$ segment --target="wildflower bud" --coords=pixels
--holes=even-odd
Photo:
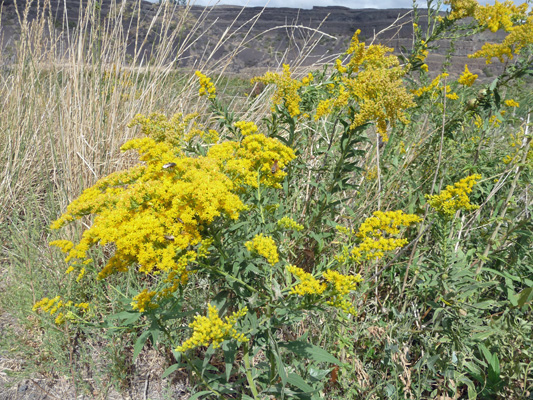
[[[483,101],[488,94],[488,90],[486,89],[482,89],[478,91],[477,98],[478,101]]]
[[[473,98],[471,99],[469,99],[466,104],[466,110],[473,110],[477,108],[478,104],[479,104],[477,99]]]

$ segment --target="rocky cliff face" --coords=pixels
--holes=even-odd
[[[187,24],[176,37],[172,57],[178,54],[178,66],[192,68],[209,58],[211,63],[224,60],[228,62],[227,72],[252,74],[279,67],[281,63],[303,66],[324,63],[334,59],[346,49],[355,31],[361,30],[360,38],[368,43],[375,41],[394,48],[397,54],[412,46],[412,11],[405,9],[351,9],[343,7],[315,7],[309,11],[290,8],[275,8],[218,6],[209,8],[199,7],[175,7],[172,11],[175,21],[187,11]],[[162,25],[163,13],[157,12],[160,5],[143,1],[117,3],[113,0],[105,0],[98,2],[91,0],[49,0],[43,4],[42,0],[0,0],[4,4],[1,25],[4,46],[12,45],[20,33],[19,17],[26,11],[29,20],[35,20],[41,13],[45,4],[46,14],[57,30],[74,29],[79,25],[79,16],[91,9],[95,16],[88,24],[104,23],[119,12],[128,36],[128,51],[132,56],[135,51],[135,36],[132,30],[138,25],[129,23],[140,14],[141,37],[147,37],[143,50],[148,57],[154,46],[158,44],[159,38],[157,27]],[[485,42],[501,39],[502,35],[498,33],[492,35],[483,33],[466,40],[455,40],[453,44],[455,50],[450,69],[452,73],[459,73],[467,62],[471,71],[483,77],[492,75],[501,67],[496,64],[488,66],[481,60],[468,59],[467,55],[479,49]],[[428,62],[431,70],[439,71],[452,45],[452,40],[439,42]],[[426,10],[419,10],[421,27],[427,25]],[[192,45],[186,48],[180,47],[187,36]]]

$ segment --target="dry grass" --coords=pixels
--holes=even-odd
[[[80,14],[76,29],[57,29],[52,19],[49,0],[42,5],[37,19],[29,21],[30,4],[24,9],[16,8],[20,26],[20,39],[14,46],[12,59],[1,53],[0,98],[0,214],[5,218],[23,205],[29,193],[41,200],[45,193],[54,194],[54,201],[62,209],[85,188],[100,178],[127,165],[129,158],[120,153],[120,146],[136,133],[126,125],[136,114],[157,111],[168,113],[202,111],[205,104],[198,101],[194,76],[190,73],[178,73],[176,60],[206,31],[201,31],[202,21],[208,15],[208,8],[198,19],[192,17],[188,8],[172,6],[168,1],[159,6],[147,29],[141,18],[139,3],[115,2],[106,18],[99,22],[95,10],[96,1],[90,0]],[[211,75],[222,76],[235,54],[243,49],[250,39],[245,35],[240,46],[217,62],[211,57],[226,38],[221,38],[214,51],[198,58],[197,68]],[[261,117],[265,111],[264,93],[247,110],[244,118]],[[312,50],[319,32],[315,32],[301,50],[301,60]],[[155,31],[158,37],[157,47],[147,47],[148,36]],[[236,110],[241,99],[237,98],[232,105]],[[244,29],[245,24],[227,37]],[[185,38],[179,36],[181,32],[187,32]]]

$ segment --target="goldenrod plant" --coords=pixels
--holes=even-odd
[[[9,267],[1,306],[16,315],[43,344],[33,368],[46,364],[52,350],[60,362],[50,367],[76,382],[76,390],[93,393],[111,383],[101,378],[111,371],[124,388],[134,365],[150,351],[160,355],[160,379],[187,380],[190,398],[287,399],[435,399],[439,398],[524,399],[533,393],[532,352],[533,272],[531,110],[533,43],[532,14],[528,6],[509,2],[481,5],[474,0],[451,1],[428,5],[427,22],[416,7],[412,12],[413,46],[400,54],[376,40],[369,42],[356,30],[344,53],[325,65],[302,69],[288,63],[252,79],[252,84],[265,86],[259,96],[234,98],[223,87],[224,78],[204,64],[199,71],[171,75],[164,54],[152,56],[157,67],[147,72],[141,62],[84,72],[61,71],[60,85],[54,70],[33,71],[23,59],[21,68],[33,84],[28,96],[33,111],[41,109],[41,118],[25,117],[19,108],[4,108],[0,121],[3,158],[12,179],[2,179],[3,206],[14,211],[3,235]],[[501,64],[501,73],[490,80],[471,64],[461,62],[458,74],[451,70],[453,44],[443,68],[433,71],[432,52],[439,43],[504,30],[502,43],[488,43],[469,57]],[[64,111],[56,122],[47,108],[51,97],[38,91],[52,89],[58,111],[69,94],[74,105],[83,100],[82,81],[94,101],[75,109],[76,122]],[[18,165],[7,154],[29,152],[37,142],[50,158],[41,168]],[[29,88],[10,86],[25,80],[21,74],[0,87],[0,98],[12,99]],[[22,144],[15,118],[28,130],[49,126],[49,141],[35,135]],[[103,137],[78,137],[79,128],[95,122],[90,129],[108,132]],[[25,178],[33,195],[17,202]],[[43,186],[40,173],[55,174],[49,186]],[[97,363],[105,346],[113,361]],[[97,378],[87,379],[80,362]]]

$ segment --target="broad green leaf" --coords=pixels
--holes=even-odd
[[[518,306],[521,308],[527,303],[532,300],[533,300],[533,287],[532,287],[524,289],[517,295],[519,296],[517,302]]]
[[[161,378],[165,378],[166,377],[175,371],[180,367],[180,364],[177,363],[172,365],[165,370],[161,376]]]
[[[300,376],[297,374],[293,373],[289,373],[287,377],[287,383],[288,383],[295,386],[301,390],[307,393],[313,392],[315,389],[306,383],[304,379]]]
[[[300,356],[320,362],[325,362],[337,365],[341,365],[341,362],[335,357],[329,353],[325,350],[317,346],[301,341],[291,341],[293,342],[280,343],[280,346],[286,348],[292,352]]]
[[[140,353],[143,348],[145,343],[148,338],[152,333],[151,330],[146,330],[148,331],[143,332],[136,341],[134,345],[134,350],[132,358],[132,361],[134,361]]]
[[[190,397],[189,398],[188,400],[194,400],[198,399],[203,396],[208,394],[212,394],[212,391],[202,391],[194,394]]]

